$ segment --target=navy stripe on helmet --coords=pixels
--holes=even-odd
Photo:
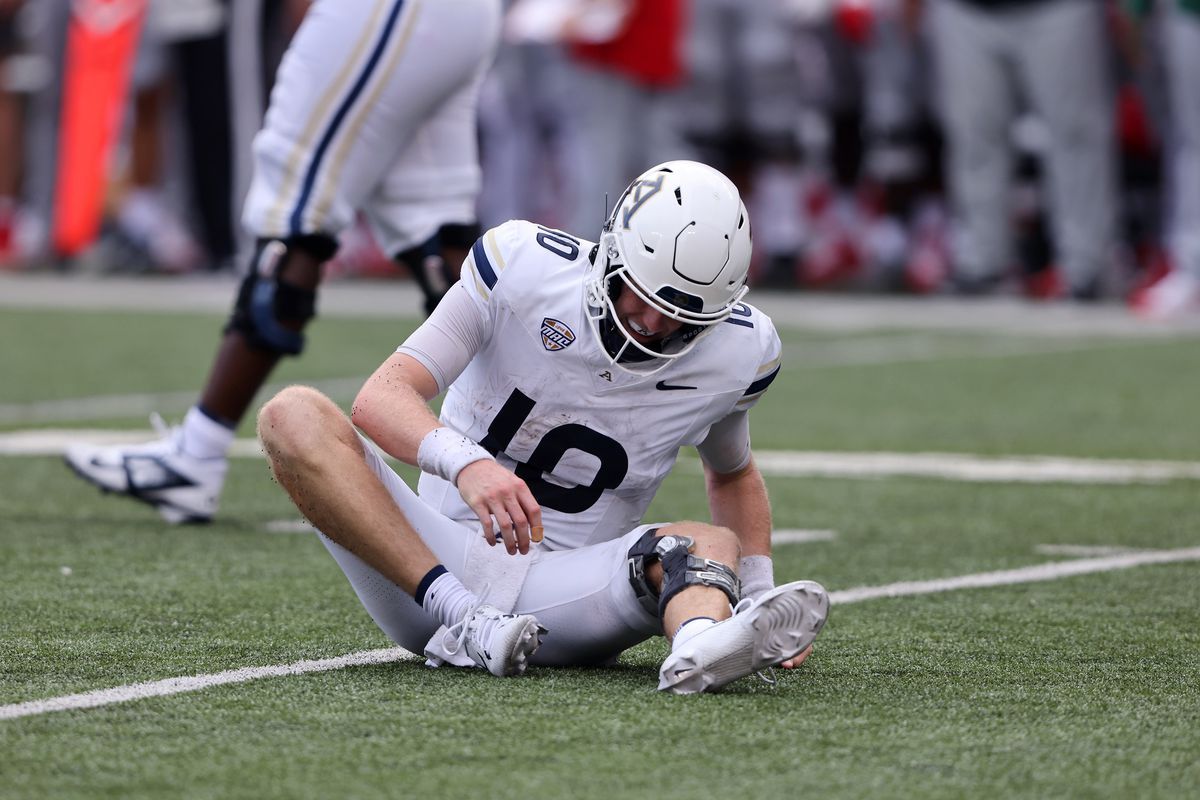
[[[315,151],[305,176],[300,196],[292,212],[289,220],[290,232],[294,235],[305,233],[301,227],[303,212],[310,199],[317,176],[322,166],[323,159],[345,118],[369,81],[381,58],[395,28],[404,0],[395,0],[389,13],[380,36],[367,62],[324,133]]]
[[[760,393],[766,390],[779,373],[781,367],[777,367],[772,372],[750,384],[743,396],[747,396]]]
[[[487,255],[482,238],[476,241],[472,248],[472,254],[474,258],[476,269],[482,279],[489,289],[493,289],[497,281],[497,275]]]

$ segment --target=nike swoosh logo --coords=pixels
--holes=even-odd
[[[656,389],[665,391],[676,390],[693,390],[699,388],[694,386],[678,385],[672,385],[660,380],[655,386]]]

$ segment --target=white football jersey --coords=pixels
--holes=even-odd
[[[446,392],[440,420],[480,443],[526,482],[542,508],[546,548],[576,548],[621,536],[639,524],[654,495],[676,461],[680,446],[700,444],[715,422],[753,405],[778,373],[782,345],[770,319],[752,306],[739,303],[732,316],[699,340],[691,351],[650,375],[638,376],[614,366],[605,354],[586,312],[583,280],[593,244],[529,222],[511,221],[491,230],[476,242],[460,276],[485,321],[483,346]],[[439,477],[423,473],[418,486],[421,498],[449,517],[477,526],[477,519],[451,484]]]

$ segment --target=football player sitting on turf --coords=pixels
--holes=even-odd
[[[803,662],[828,613],[828,596],[818,584],[804,581],[774,587],[770,554],[771,516],[764,483],[751,458],[747,413],[778,373],[781,343],[768,317],[742,302],[751,249],[750,222],[733,183],[706,165],[680,161],[657,165],[634,181],[621,197],[596,245],[528,222],[508,222],[477,240],[456,283],[432,315],[370,378],[355,401],[351,420],[385,452],[422,468],[419,499],[384,462],[331,401],[304,386],[284,390],[261,410],[258,429],[276,477],[311,521],[375,621],[394,641],[437,662],[483,666],[495,674],[519,674],[527,664],[599,663],[664,630],[673,646],[660,674],[660,688],[681,692],[707,691],[766,667]],[[644,525],[641,518],[684,444],[696,446],[703,458],[712,522]],[[426,402],[446,390],[440,421]]]

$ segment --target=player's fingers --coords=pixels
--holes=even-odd
[[[492,522],[492,515],[485,505],[480,504],[472,506],[472,510],[476,513],[480,521],[483,535],[489,546],[495,546],[497,542],[495,533]]]
[[[528,554],[531,537],[530,526],[525,514],[515,497],[507,507],[514,529],[518,550],[522,554]]]
[[[800,653],[784,662],[780,666],[786,669],[793,669],[800,666],[811,654],[813,649],[812,644]]]
[[[517,551],[517,539],[513,524],[512,518],[506,509],[499,507],[493,514],[500,529],[500,535],[508,553],[513,556]]]
[[[517,492],[517,499],[528,522],[531,541],[536,543],[542,541],[544,533],[541,508],[527,486],[523,484]]]

